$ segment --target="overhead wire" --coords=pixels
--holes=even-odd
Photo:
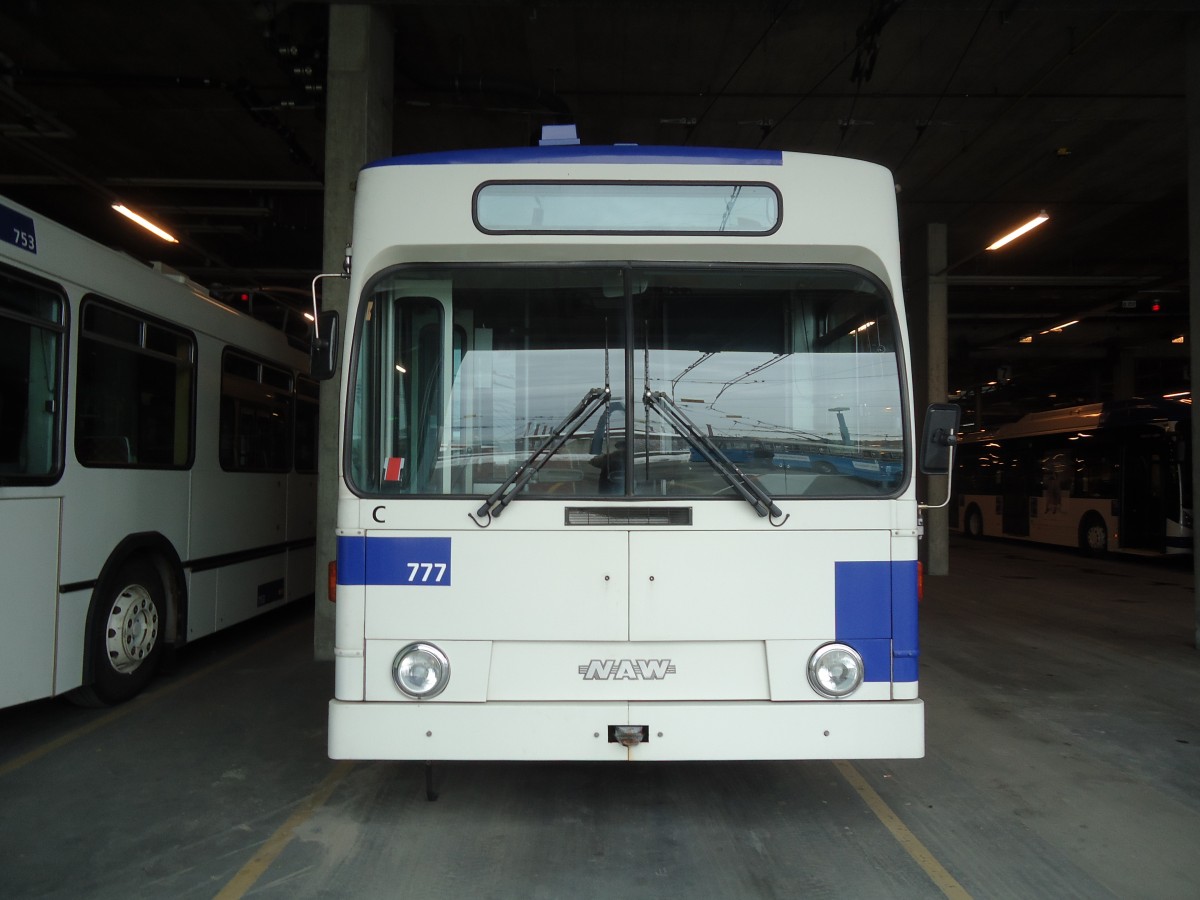
[[[788,119],[831,77],[853,56],[858,56],[852,76],[858,84],[851,111],[854,107],[862,81],[869,80],[878,51],[875,42],[886,23],[906,0],[878,0],[872,3],[872,14],[856,32],[857,42],[777,120],[769,128],[765,128],[757,146],[762,147],[769,137]],[[868,46],[871,52],[864,68],[861,60],[861,53]]]
[[[787,0],[746,53],[718,91],[712,94],[706,107],[691,126],[683,144],[689,144],[697,129],[711,111],[716,103],[725,93],[741,71],[779,21],[792,5],[793,0]]]
[[[994,0],[989,0],[972,33],[957,60],[931,110],[922,123],[918,124],[916,136],[899,162],[892,168],[897,172],[908,160],[920,142],[928,127],[932,122],[942,101],[947,97],[950,87],[957,75],[991,10]]]

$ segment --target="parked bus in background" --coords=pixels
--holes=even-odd
[[[1188,456],[1191,405],[1175,401],[1129,400],[1032,413],[992,431],[963,435],[959,447],[950,525],[971,537],[992,535],[1078,548],[1094,554],[1116,551],[1150,554],[1186,554],[1192,551],[1192,467]]]
[[[0,198],[0,572],[0,707],[67,693],[85,703],[112,703],[130,698],[145,686],[166,650],[313,593],[317,411],[317,384],[306,376],[308,360],[280,331],[219,303],[196,286],[111,251],[7,199]]]
[[[396,157],[367,166],[358,181],[342,395],[336,578],[335,697],[330,703],[329,750],[332,758],[625,760],[916,757],[924,753],[924,717],[918,690],[917,589],[918,512],[910,371],[901,284],[894,184],[886,169],[860,161],[776,151],[553,146]],[[317,331],[328,337],[334,314],[322,313]],[[333,369],[328,349],[313,371]]]

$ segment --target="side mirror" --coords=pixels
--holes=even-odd
[[[958,406],[950,404],[931,404],[927,412],[919,456],[921,473],[935,475],[949,474],[953,456],[953,448],[957,442],[962,410]]]
[[[339,317],[336,311],[331,310],[320,313],[317,317],[310,349],[310,376],[316,380],[326,380],[332,377],[336,371],[339,359]]]

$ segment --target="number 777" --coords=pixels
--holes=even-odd
[[[434,583],[440,583],[444,577],[447,567],[447,563],[410,562],[406,564],[409,571],[407,583],[430,583],[432,573],[436,570],[436,576],[432,579]]]

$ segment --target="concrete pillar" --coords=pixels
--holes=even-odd
[[[392,154],[394,39],[390,12],[378,6],[332,4],[329,9],[328,74],[326,92],[326,122],[323,272],[340,272],[346,247],[350,243],[355,184],[359,170],[366,162]],[[336,558],[335,528],[338,490],[338,444],[341,431],[341,411],[339,407],[340,372],[321,386],[316,566],[316,602],[314,652],[317,659],[333,659],[334,606],[328,602],[326,590],[328,563]],[[337,309],[342,317],[343,361],[348,358],[345,342],[352,329],[346,320],[347,284],[344,280],[324,279],[321,283],[323,309]]]
[[[947,226],[943,223],[931,223],[927,227],[926,260],[926,339],[925,382],[927,403],[945,403],[948,393],[948,275]],[[925,518],[926,572],[931,575],[947,575],[949,570],[948,509],[926,510]],[[945,499],[946,478],[937,476],[925,478],[924,501],[937,504]],[[918,435],[922,426],[925,405],[917,407]]]
[[[1185,71],[1186,95],[1188,212],[1189,282],[1189,331],[1187,342],[1189,347],[1191,384],[1195,384],[1196,376],[1200,371],[1200,331],[1196,326],[1200,321],[1200,16],[1192,15],[1188,22]],[[1196,451],[1196,436],[1200,434],[1200,404],[1192,402],[1192,439],[1188,449],[1192,468],[1193,494],[1191,507],[1195,512],[1195,485],[1200,483],[1200,455]],[[1200,547],[1194,537],[1193,554],[1195,577],[1194,598],[1194,637],[1196,646],[1200,648]]]

